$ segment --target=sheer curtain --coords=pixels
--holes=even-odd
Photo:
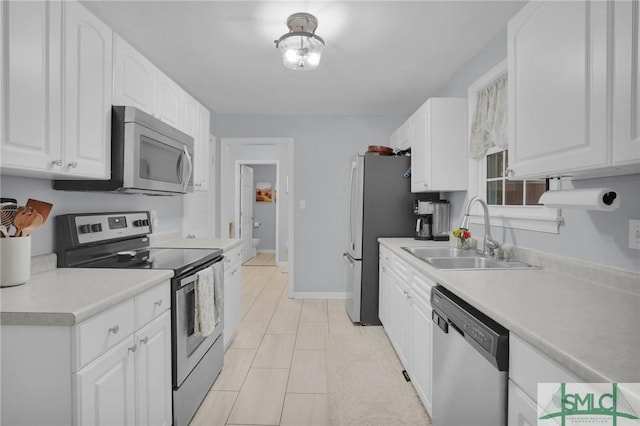
[[[505,149],[508,147],[507,130],[507,74],[505,73],[493,81],[477,92],[476,97],[476,104],[471,127],[470,143],[469,148],[471,158],[476,159],[482,158],[486,154],[487,150],[493,146],[497,146]]]

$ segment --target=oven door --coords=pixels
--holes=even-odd
[[[123,185],[122,192],[138,192],[142,190],[170,192],[185,193],[193,191],[193,147],[179,142],[154,130],[134,122],[125,123],[124,169],[123,174]]]
[[[174,388],[178,388],[184,381],[200,360],[222,334],[223,324],[223,277],[222,262],[218,259],[215,263],[206,265],[196,271],[189,272],[188,276],[174,278],[173,311],[173,336],[172,340],[173,364],[173,380]],[[214,278],[216,323],[214,331],[206,337],[195,332],[196,312],[196,305],[195,282],[197,278],[197,272],[213,266]]]

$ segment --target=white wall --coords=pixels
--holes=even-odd
[[[342,254],[347,243],[346,233],[347,225],[346,215],[348,167],[350,158],[354,153],[367,151],[367,145],[389,145],[389,135],[408,117],[404,116],[338,116],[326,115],[318,116],[296,115],[231,115],[215,114],[217,134],[220,138],[273,137],[294,137],[294,248],[295,252],[293,273],[294,291],[300,297],[305,293],[326,294],[341,294],[345,292]],[[306,209],[299,209],[302,200],[306,201]],[[226,186],[223,177],[222,190]]]
[[[267,251],[272,252],[276,250],[276,203],[281,203],[277,192],[275,202],[259,202],[254,199],[254,205],[253,209],[254,215],[254,222],[261,224],[253,229],[253,237],[261,240],[257,248],[260,251]],[[276,165],[263,165],[255,164],[251,166],[254,171],[254,186],[260,182],[270,182],[275,190],[276,178]],[[280,205],[281,209],[284,206]]]
[[[176,231],[182,232],[183,196],[148,196],[137,194],[130,195],[111,193],[59,191],[51,189],[51,180],[2,175],[0,185],[2,197],[17,198],[19,203],[25,203],[28,198],[38,199],[54,204],[50,217],[44,225],[32,234],[32,255],[38,255],[55,251],[54,236],[54,224],[56,215],[72,213],[99,212],[111,212],[135,210],[156,210],[159,223],[159,228],[153,232]]]
[[[632,271],[640,272],[640,251],[628,248],[628,239],[627,235],[629,219],[640,219],[640,174],[615,177],[574,181],[565,187],[573,186],[579,188],[612,187],[622,196],[620,208],[613,212],[586,211],[564,209],[562,213],[564,221],[559,234],[552,234],[497,227],[491,227],[492,236],[499,241],[563,256]],[[437,96],[467,96],[467,87],[507,56],[507,36],[505,28],[474,58],[468,63],[444,86],[438,90]],[[443,194],[452,203],[452,229],[458,226],[466,198],[466,192]],[[472,225],[472,234],[483,236],[483,228],[479,225]]]

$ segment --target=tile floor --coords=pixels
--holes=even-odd
[[[191,423],[192,426],[235,425],[316,425],[353,424],[345,415],[338,415],[337,411],[357,412],[340,405],[343,398],[330,387],[330,383],[344,387],[344,373],[340,372],[341,380],[331,380],[327,363],[330,358],[343,363],[341,354],[331,357],[330,353],[332,337],[345,337],[347,342],[354,341],[350,337],[370,335],[385,346],[382,350],[391,361],[394,385],[402,386],[402,392],[387,387],[394,394],[383,399],[404,398],[402,407],[409,406],[416,414],[402,424],[429,424],[427,415],[410,384],[398,379],[402,369],[381,327],[362,327],[353,325],[346,314],[342,300],[294,300],[287,297],[287,274],[285,269],[275,266],[242,266],[243,282],[242,296],[243,318],[235,338],[225,354],[224,368]],[[374,387],[385,388],[386,383],[376,383]],[[350,366],[343,366],[346,372],[352,370]],[[373,377],[384,377],[376,372]],[[370,371],[366,379],[371,382]],[[350,404],[359,404],[351,400]]]

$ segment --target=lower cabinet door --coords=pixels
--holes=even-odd
[[[223,337],[225,351],[233,340],[242,317],[242,293],[241,270],[241,266],[235,265],[230,270],[225,272],[224,277],[224,324]]]
[[[509,380],[508,383],[508,426],[533,426],[537,425],[537,410],[536,403],[527,396],[516,384]]]
[[[430,305],[414,296],[412,299],[413,305],[411,310],[412,332],[412,340],[410,345],[412,353],[410,374],[412,383],[426,408],[431,414],[432,378],[432,330],[431,307]]]
[[[134,359],[136,347],[133,336],[131,336],[85,367],[74,374],[73,392],[74,410],[74,424],[81,425],[119,425],[126,426],[135,424],[135,410]]]
[[[166,311],[136,333],[137,350],[135,359],[136,395],[136,426],[157,425],[163,425],[170,426],[172,422],[172,406],[171,393],[172,389],[171,366],[171,326],[170,311]]]

